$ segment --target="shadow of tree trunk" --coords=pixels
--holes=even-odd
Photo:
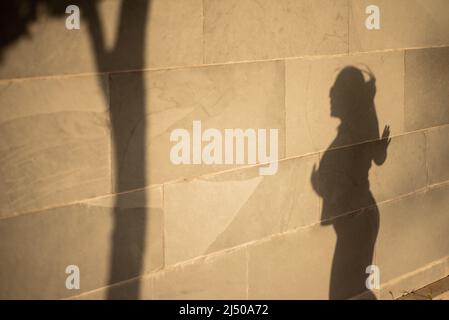
[[[145,176],[146,172],[145,145],[145,92],[144,77],[142,72],[135,72],[134,77],[134,98],[128,106],[114,107],[110,92],[113,79],[111,74],[108,79],[107,86],[102,88],[106,99],[110,100],[110,113],[114,161],[115,165],[114,192],[118,193],[146,186]],[[144,68],[145,58],[145,31],[150,0],[139,0],[137,1],[122,1],[116,41],[114,47],[110,50],[105,49],[105,40],[97,8],[94,2],[85,2],[81,8],[88,20],[90,37],[95,56],[98,71],[125,70],[139,70]],[[118,195],[115,202],[114,213],[114,228],[111,243],[109,278],[108,283],[112,284],[141,275],[145,250],[146,216],[145,207],[124,211],[123,197]],[[139,164],[134,173],[138,178],[129,183],[122,169],[127,152],[130,139],[135,133],[140,136],[133,137],[134,149],[133,157],[139,157],[132,162]],[[140,281],[134,281],[126,291],[126,296],[112,288],[108,291],[108,299],[124,298],[129,299],[139,299]],[[130,126],[122,124],[124,118],[132,122],[131,127],[141,129],[132,131],[124,130]],[[147,199],[143,198],[143,203],[148,203]],[[113,89],[120,90],[119,86]],[[142,197],[146,197],[143,192]]]
[[[114,95],[110,95],[115,71],[143,70],[145,63],[145,35],[150,4],[150,0],[122,0],[116,39],[113,49],[106,49],[104,31],[101,24],[98,5],[100,0],[16,0],[0,2],[0,31],[0,60],[5,49],[22,37],[29,35],[28,26],[38,19],[38,11],[43,7],[50,16],[64,16],[66,7],[70,5],[78,5],[81,12],[81,21],[87,21],[90,39],[96,63],[96,68],[99,73],[99,83],[102,87],[105,100],[109,102],[109,110],[111,123],[114,171],[114,192],[119,193],[146,186],[145,134],[146,130],[145,115],[145,90],[143,72],[133,72],[133,100],[125,106],[114,107],[113,96],[120,96],[124,89],[119,86],[114,87]],[[111,243],[109,278],[108,285],[139,276],[142,272],[145,247],[146,205],[125,212],[125,205],[122,197],[118,195],[115,202],[114,213],[114,228]],[[108,293],[108,299],[124,298],[133,299],[139,298],[139,284],[137,280],[134,285],[126,290],[126,296],[121,295],[112,287]],[[139,164],[133,167],[133,179],[127,179],[128,172],[123,171],[125,157],[132,157],[133,163]],[[127,149],[132,136],[133,154],[128,154]],[[108,73],[108,81],[104,81],[104,72]],[[141,198],[142,203],[148,203],[148,199]]]

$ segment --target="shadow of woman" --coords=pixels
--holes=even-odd
[[[374,248],[379,226],[379,211],[370,189],[369,176],[369,171],[373,162],[380,166],[385,162],[387,155],[387,149],[390,142],[390,128],[386,126],[380,139],[377,116],[375,108],[374,99],[376,92],[376,81],[374,75],[368,71],[363,71],[353,66],[349,66],[340,71],[330,92],[331,116],[341,120],[336,137],[321,158],[318,171],[315,167],[312,173],[311,181],[315,190],[323,199],[321,218],[321,226],[333,225],[337,237],[332,266],[329,293],[329,299],[342,299],[354,297],[363,293],[365,298],[375,299],[375,295],[366,287],[365,282],[367,278],[366,268],[373,263]],[[369,80],[365,82],[364,73],[368,75]],[[362,144],[356,144],[363,141],[370,141]]]

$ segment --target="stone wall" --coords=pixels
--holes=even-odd
[[[368,297],[371,293],[364,288],[366,261],[379,267],[381,287],[373,292],[377,298],[393,298],[449,275],[449,23],[449,1],[445,0],[163,0],[124,2],[116,0],[68,2],[81,7],[81,29],[66,30],[64,9],[42,0],[27,32],[1,50],[0,73],[0,299],[22,298],[259,299],[318,299]],[[276,175],[259,176],[258,165],[174,165],[170,160],[170,133],[178,127],[192,131],[192,121],[200,120],[204,128],[277,128],[279,132],[279,161]],[[364,99],[354,80],[361,74],[368,85],[370,73],[375,79],[373,121],[358,112],[335,116],[333,106]],[[380,8],[381,30],[367,30],[365,8],[373,3]],[[67,290],[65,269],[69,264],[80,267],[80,290]],[[354,74],[343,84],[338,77],[350,65]],[[383,160],[379,150],[388,149]]]

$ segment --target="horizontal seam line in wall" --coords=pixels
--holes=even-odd
[[[208,254],[197,256],[193,258],[169,265],[163,268],[142,274],[138,276],[88,291],[75,296],[71,296],[64,299],[71,299],[84,296],[107,288],[116,287],[140,279],[142,280],[152,278],[165,273],[190,265],[192,265],[200,261],[217,258],[242,250],[246,250],[250,247],[269,242],[271,240],[276,239],[282,236],[296,233],[296,232],[314,227],[321,223],[321,221],[309,225],[300,227],[283,232],[270,235],[263,238],[243,243],[233,247],[228,248]],[[328,221],[342,218],[366,209],[377,206],[377,205],[395,201],[411,196],[414,194],[425,193],[428,187],[425,187],[410,193],[400,196],[396,198],[379,202],[374,205],[345,213],[333,219],[327,220]],[[386,287],[412,275],[417,271],[424,270],[429,267],[436,265],[449,258],[449,256],[443,258],[422,267],[416,270],[390,280],[383,284],[380,290],[384,289]],[[446,184],[449,184],[447,180]]]
[[[79,294],[64,298],[61,300],[69,300],[77,298],[81,298],[90,294],[111,288],[117,287],[137,280],[141,281],[142,280],[151,278],[156,276],[161,273],[170,271],[177,268],[173,268],[169,268],[149,273],[144,274],[125,280],[108,285],[93,289]],[[441,264],[446,264],[449,260],[449,255],[440,259],[431,262],[415,270],[399,276],[386,282],[382,284],[379,290],[379,299],[382,296],[381,291],[387,290],[389,286],[396,284],[423,271],[430,269]],[[357,296],[351,298],[357,298]],[[180,265],[176,266],[179,268]]]
[[[104,199],[109,197],[126,195],[131,193],[160,188],[163,186],[192,181],[196,179],[207,179],[224,174],[241,171],[268,165],[271,163],[281,163],[297,159],[320,155],[328,151],[340,150],[378,141],[381,139],[375,139],[360,142],[354,144],[346,145],[328,149],[324,149],[317,151],[300,155],[288,157],[271,162],[261,163],[233,168],[216,172],[201,174],[197,176],[189,177],[183,177],[156,184],[152,184],[139,188],[124,191],[115,193],[110,193],[88,198],[76,200],[59,205],[50,206],[33,210],[20,212],[0,217],[0,220],[10,219],[30,214],[38,213],[53,209],[66,207],[71,205],[82,204],[86,204],[91,201]],[[437,130],[443,128],[449,128],[449,124],[422,129],[406,132],[391,136],[389,138],[395,138],[420,133]],[[429,185],[427,187],[441,186],[449,182],[448,180],[441,182]]]
[[[64,298],[60,299],[63,300],[70,300],[75,298],[80,297],[106,289],[117,287],[124,284],[131,283],[136,280],[143,278],[145,278],[145,275],[140,275],[135,277],[121,281],[117,282],[104,286],[87,291],[82,293]]]
[[[110,284],[72,296],[63,299],[70,299],[78,297],[99,291],[108,288],[115,287],[138,280],[150,279],[162,275],[167,272],[174,271],[178,269],[193,265],[201,261],[206,262],[212,259],[217,259],[222,257],[245,249],[250,242],[233,247],[214,252],[204,255],[194,257],[190,259],[186,260],[147,272],[141,274],[137,276]]]
[[[159,67],[152,67],[140,69],[114,70],[95,72],[84,72],[69,74],[46,75],[12,78],[6,78],[0,79],[0,84],[7,82],[17,82],[31,80],[39,80],[62,79],[75,77],[92,76],[100,76],[109,74],[114,75],[126,73],[132,73],[156,71],[165,71],[181,69],[200,68],[207,67],[254,63],[269,62],[284,61],[300,59],[313,60],[331,58],[346,57],[362,55],[395,52],[402,52],[414,50],[418,50],[440,48],[449,48],[449,44],[445,44],[443,45],[438,45],[422,47],[394,48],[390,49],[383,49],[368,51],[362,51],[346,53],[330,54],[305,55],[265,59],[243,60],[221,62],[200,64]]]
[[[426,186],[408,193],[389,199],[377,202],[373,205],[364,207],[354,210],[345,212],[332,219],[316,221],[317,222],[280,232],[271,234],[262,238],[257,239],[243,243],[218,251],[207,254],[196,256],[196,257],[166,266],[168,268],[173,268],[193,263],[198,260],[210,258],[227,253],[234,252],[252,245],[257,245],[288,234],[293,234],[299,231],[309,229],[320,225],[324,221],[332,221],[346,217],[359,212],[385,204],[398,201],[414,195],[427,193],[430,189],[434,189],[443,185],[449,185],[449,180],[442,183],[435,185],[430,188]],[[167,269],[162,269],[155,273],[166,270]]]
[[[380,295],[383,296],[382,291],[384,291],[390,287],[405,280],[418,274],[421,272],[439,265],[444,264],[449,262],[449,256],[445,256],[445,257],[439,259],[431,262],[417,269],[404,274],[397,277],[389,280],[386,282],[382,284],[379,290],[380,291]],[[416,289],[420,289],[422,288],[418,288]]]

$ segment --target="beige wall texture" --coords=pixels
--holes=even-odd
[[[0,299],[304,299],[395,298],[449,275],[449,0],[183,0],[123,1],[116,0],[59,2],[40,0],[23,32],[2,47],[0,61]],[[279,129],[279,165],[276,175],[259,176],[258,165],[174,165],[170,160],[170,133],[178,127],[192,131],[193,120],[201,120],[203,128]],[[81,10],[80,30],[66,30],[64,9],[66,4],[78,4]],[[380,269],[380,288],[367,291],[365,268],[372,263]],[[80,290],[66,289],[66,266],[75,264],[80,270]],[[367,5],[380,7],[380,31],[365,28]],[[365,90],[369,85],[369,71],[375,78],[375,89]],[[361,111],[365,103],[372,103],[368,116]],[[354,111],[343,104],[356,104]]]

